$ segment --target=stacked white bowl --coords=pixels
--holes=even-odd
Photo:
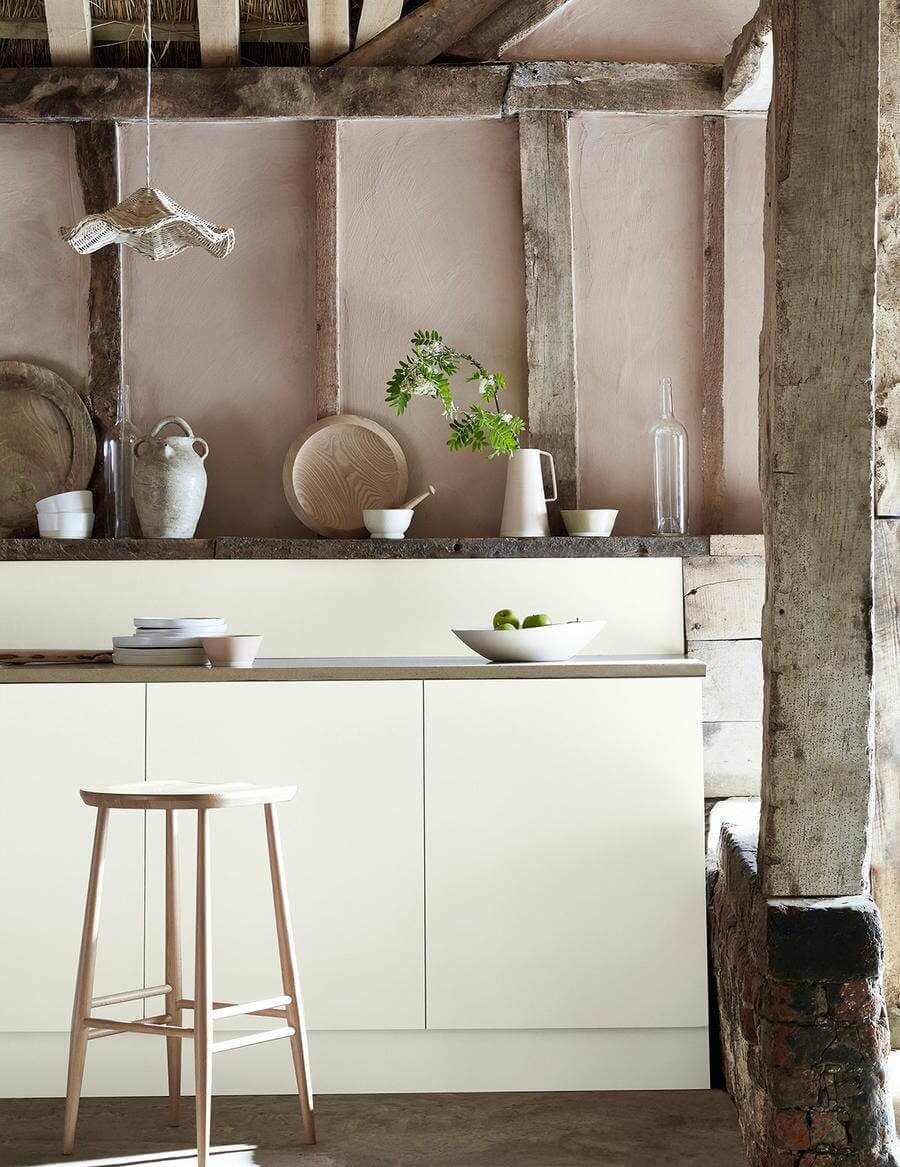
[[[49,496],[37,501],[36,505],[39,531],[41,537],[55,539],[81,539],[91,537],[94,520],[92,493],[88,490],[67,492]]]
[[[224,619],[217,617],[135,617],[133,623],[135,632],[131,635],[113,637],[113,663],[124,665],[207,665],[207,656],[202,643],[202,637],[222,636],[228,631]]]

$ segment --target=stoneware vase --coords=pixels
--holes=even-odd
[[[137,442],[134,452],[133,495],[144,538],[192,538],[205,502],[207,479],[204,463],[209,451],[206,441],[195,436],[185,419],[175,416],[162,418],[148,435]],[[179,427],[185,436],[160,436],[162,430],[171,425]]]
[[[521,449],[509,456],[504,504],[500,534],[505,537],[539,537],[549,535],[549,522],[546,503],[557,499],[557,490],[553,457],[547,452],[535,449]],[[552,484],[552,494],[545,497],[541,463],[542,456],[549,460]]]

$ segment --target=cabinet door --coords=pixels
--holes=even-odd
[[[706,983],[700,682],[692,679],[437,681],[425,683],[426,738],[427,1024],[434,1029],[648,1027],[706,1025]]]
[[[78,786],[89,781],[113,784],[144,780],[144,685],[96,684],[5,684],[0,687],[0,736],[5,754],[0,772],[0,938],[0,1032],[65,1031],[69,1030],[96,810],[82,804]],[[138,988],[143,977],[143,812],[113,812],[110,816],[99,922],[100,932],[95,981],[95,996]],[[140,1004],[125,1006],[125,1016],[140,1014]],[[110,1009],[106,1016],[123,1016],[123,1012]]]
[[[153,779],[277,782],[297,783],[296,798],[278,807],[303,993],[309,1027],[319,1029],[399,1029],[424,1027],[422,689],[421,682],[253,682],[149,685],[148,705],[148,768]],[[214,992],[216,999],[235,1002],[261,999],[281,992],[262,807],[211,812]],[[163,861],[163,815],[150,815],[148,877],[148,975],[162,977]],[[179,817],[185,937],[192,937],[195,815],[183,813]],[[193,945],[185,953],[186,985],[192,985]],[[233,1027],[256,1028],[258,1020],[242,1018]]]

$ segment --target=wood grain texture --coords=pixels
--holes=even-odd
[[[0,534],[8,534],[18,529],[34,530],[36,523],[35,501],[50,494],[85,488],[91,476],[96,452],[96,440],[88,411],[75,390],[51,370],[23,362],[1,361],[0,366]]]
[[[721,798],[759,795],[761,776],[762,727],[760,722],[706,722],[703,727],[704,749],[704,789],[706,798]]]
[[[478,61],[494,61],[540,26],[546,19],[570,1],[568,0],[508,0],[452,45],[448,51],[451,56]]]
[[[873,617],[874,805],[872,855],[872,891],[881,911],[885,949],[884,987],[895,1045],[900,1033],[900,717],[897,712],[900,707],[900,520],[878,519],[875,525],[875,556]]]
[[[703,685],[703,721],[708,722],[750,722],[761,723],[763,708],[761,645],[760,640],[745,640],[723,641],[691,641],[688,645],[687,656],[704,662],[707,670]]]
[[[710,534],[709,539],[709,553],[713,556],[745,556],[764,557],[764,537],[760,535],[726,535]]]
[[[403,0],[363,0],[363,4],[358,25],[355,43],[357,48],[367,43],[399,19],[403,6]]]
[[[900,515],[900,229],[897,224],[900,213],[900,154],[896,137],[900,128],[896,108],[896,93],[900,83],[900,25],[896,5],[885,1],[882,6],[880,87],[882,102],[879,136],[878,244],[875,398],[875,502],[877,515]]]
[[[541,110],[658,112],[710,112],[720,109],[721,69],[716,66],[598,62],[530,62],[513,66],[504,112],[509,114],[532,110]],[[492,66],[471,66],[479,69]]]
[[[375,422],[350,414],[322,419],[299,436],[288,450],[283,467],[283,484],[287,501],[298,518],[311,529],[327,536],[364,535],[362,511],[367,508],[395,507],[404,499],[408,485],[407,464],[401,448],[391,434]]]
[[[723,556],[712,557],[687,557],[683,564],[686,636],[689,643],[694,640],[732,640],[759,639],[761,634],[761,617],[764,594],[765,566],[763,558],[754,556]]]
[[[240,17],[238,0],[197,0],[197,20],[199,32],[201,60],[204,67],[227,67],[240,65]]]
[[[528,426],[531,445],[554,455],[560,508],[578,507],[579,472],[578,459],[578,400],[572,252],[573,247],[568,142],[568,114],[557,111],[545,113],[526,113],[519,117],[520,157],[524,236],[528,374]]]
[[[339,413],[341,409],[340,296],[338,277],[339,263],[338,208],[340,177],[340,123],[334,119],[316,123],[316,386],[317,416],[321,418]]]
[[[772,11],[771,0],[763,0],[759,8],[738,34],[724,63],[722,75],[722,105],[726,107],[739,97],[755,79],[758,73],[765,43],[772,30]]]
[[[154,120],[196,121],[286,119],[413,117],[489,118],[500,117],[511,68],[505,65],[352,68],[246,67],[227,70],[159,69],[154,79],[153,110]],[[0,69],[0,122],[111,120],[140,122],[144,115],[144,78],[139,69],[35,69]]]
[[[308,27],[305,21],[285,22],[277,24],[248,20],[240,25],[240,40],[249,43],[274,43],[295,44],[308,42]],[[91,30],[95,44],[115,44],[134,39],[141,40],[144,34],[145,20],[110,20],[104,19]],[[197,44],[201,39],[197,24],[193,22],[171,21],[152,19],[152,41],[191,43]],[[39,20],[17,20],[0,18],[0,39],[46,41],[48,35],[46,22]]]
[[[308,0],[309,50],[311,64],[315,66],[328,65],[348,52],[350,41],[349,12],[349,0]]]
[[[45,0],[44,6],[51,59],[55,66],[89,66],[93,58],[93,42],[90,0]]]
[[[341,59],[340,65],[425,65],[434,60],[499,6],[502,0],[425,0],[422,4]]]
[[[766,271],[760,390],[760,471],[766,544],[766,599],[763,623],[765,698],[760,858],[763,889],[767,896],[832,896],[856,894],[866,890],[870,768],[868,736],[872,674],[872,411],[878,144],[879,3],[875,0],[835,3],[825,22],[817,0],[774,0],[775,87],[768,123],[765,241]]]
[[[704,117],[702,122],[703,166],[703,266],[702,291],[702,430],[703,529],[711,533],[722,530],[724,519],[724,355],[725,245],[725,123],[722,117]]]

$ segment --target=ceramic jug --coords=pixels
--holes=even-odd
[[[144,538],[192,538],[204,505],[207,483],[204,462],[210,450],[205,440],[194,436],[192,429],[183,418],[172,416],[161,419],[148,435],[138,441],[134,449],[133,495]],[[184,436],[160,436],[162,430],[169,425],[179,426]]]
[[[557,499],[557,488],[553,456],[545,451],[534,449],[521,449],[509,456],[506,488],[500,536],[537,537],[549,535],[549,522],[546,503]],[[542,456],[549,460],[552,485],[552,495],[545,497],[541,463]]]

